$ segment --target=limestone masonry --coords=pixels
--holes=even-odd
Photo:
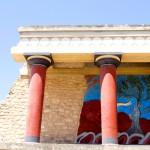
[[[83,101],[83,98],[86,86],[84,76],[82,75],[51,75],[48,71],[47,76],[45,90],[44,106],[43,111],[42,129],[41,136],[41,141],[48,143],[54,142],[59,143],[74,143],[77,133],[79,121],[80,114]],[[24,136],[26,120],[27,109],[28,95],[28,91],[29,83],[28,78],[21,78],[17,79],[10,91],[5,101],[0,104],[0,127],[1,125],[0,132],[0,142],[24,142]]]

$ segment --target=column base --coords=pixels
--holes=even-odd
[[[40,141],[40,137],[32,136],[26,136],[25,138],[25,142],[32,142],[39,143]]]
[[[106,144],[110,145],[111,143],[111,145],[118,144],[118,143],[117,139],[111,138],[104,138],[106,139],[102,139],[102,144]]]

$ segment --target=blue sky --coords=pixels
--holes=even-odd
[[[0,2],[0,52],[0,66],[1,70],[0,75],[0,100],[4,99],[13,83],[19,75],[19,69],[22,65],[17,63],[12,59],[10,52],[10,47],[15,46],[19,39],[19,36],[17,32],[17,27],[25,25],[77,25],[77,24],[81,25],[85,25],[114,24],[150,24],[150,0],[5,0]]]

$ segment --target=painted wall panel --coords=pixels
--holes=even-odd
[[[130,75],[128,76],[117,76],[117,106],[118,114],[117,112],[118,120],[118,138],[119,144],[150,144],[150,77],[149,75],[137,76]],[[101,111],[100,107],[101,103],[100,99],[100,95],[99,90],[100,92],[99,76],[86,76],[87,86],[87,90],[84,97],[83,105],[80,117],[80,124],[78,130],[78,134],[76,142],[79,143],[101,143],[101,115],[100,111]]]

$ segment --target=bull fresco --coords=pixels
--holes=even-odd
[[[137,76],[133,76],[129,75],[131,76],[117,76],[117,106],[118,114],[117,112],[118,120],[118,140],[119,144],[150,144],[150,77],[149,75]],[[101,115],[100,111],[101,111],[100,107],[101,103],[100,98],[100,93],[99,76],[86,76],[87,84],[87,90],[85,94],[84,99],[83,105],[80,117],[80,121],[76,143],[86,143],[101,144]]]

